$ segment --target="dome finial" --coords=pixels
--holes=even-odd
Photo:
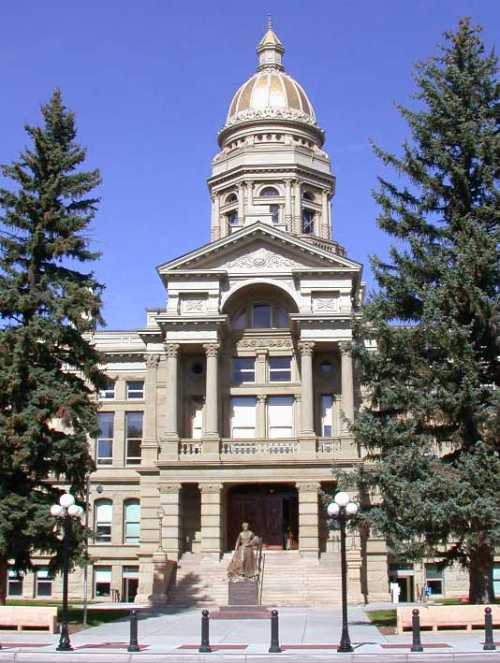
[[[267,15],[267,30],[260,42],[257,48],[257,52],[259,56],[259,70],[266,68],[275,68],[283,70],[282,57],[285,49],[276,34],[273,30],[271,13]]]

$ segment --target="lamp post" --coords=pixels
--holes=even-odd
[[[88,616],[88,538],[86,533],[85,539],[86,557],[83,572],[83,622],[84,626],[87,626]],[[85,519],[84,523],[85,531],[88,533],[90,505],[90,475],[87,475],[86,482],[85,507]],[[104,490],[102,485],[98,484],[95,491],[100,495]]]
[[[351,501],[349,495],[345,492],[339,492],[334,496],[334,501],[329,504],[327,508],[327,512],[330,517],[338,521],[340,528],[341,558],[342,609],[342,633],[340,642],[337,652],[342,653],[353,652],[348,629],[347,598],[347,572],[346,549],[346,524],[348,519],[356,515],[358,508],[357,504]]]
[[[163,521],[166,515],[165,509],[161,506],[160,506],[157,511],[157,516],[159,520],[159,542],[158,549],[159,551],[163,551]]]
[[[68,624],[68,584],[69,562],[71,527],[72,518],[79,519],[83,513],[83,508],[75,504],[75,498],[69,493],[64,493],[59,500],[59,504],[52,505],[50,509],[50,514],[61,521],[63,526],[63,594],[62,617],[59,643],[56,649],[58,651],[72,651],[69,635]]]

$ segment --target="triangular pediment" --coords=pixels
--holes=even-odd
[[[276,273],[291,272],[295,270],[321,269],[361,272],[360,264],[338,255],[299,238],[288,234],[261,223],[255,223],[225,238],[209,244],[158,267],[160,275],[184,270],[223,271],[230,274],[249,273]]]

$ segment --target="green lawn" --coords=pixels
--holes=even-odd
[[[384,610],[366,611],[366,613],[373,624],[378,627],[396,627],[396,609],[391,609],[389,610]]]
[[[93,607],[87,611],[87,620],[88,626],[97,626],[101,624],[128,617],[129,613],[129,609],[101,609]],[[58,606],[58,618],[61,619],[61,602],[57,601],[13,600],[8,599],[7,605],[18,606]],[[72,631],[80,630],[83,626],[83,609],[69,604],[69,622]]]

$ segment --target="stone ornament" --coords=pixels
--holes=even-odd
[[[263,338],[244,338],[237,341],[235,344],[238,350],[251,349],[264,349],[266,350],[270,348],[277,349],[293,349],[293,341],[289,338],[279,338],[275,339]]]
[[[314,342],[306,341],[302,341],[298,343],[298,346],[299,350],[302,355],[311,356],[313,352],[315,344]]]
[[[242,270],[248,270],[252,271],[256,269],[263,269],[267,271],[280,271],[303,267],[303,265],[291,259],[262,247],[251,253],[240,257],[229,262],[224,266],[228,269],[237,271]]]
[[[220,349],[220,345],[217,343],[207,343],[209,344],[204,344],[203,347],[205,350],[207,358],[208,357],[215,357],[217,356]]]
[[[149,369],[153,369],[158,367],[160,360],[160,355],[158,354],[148,354],[150,355],[146,355],[146,367]]]
[[[175,358],[179,355],[178,354],[180,348],[180,345],[175,343],[166,343],[164,346],[167,358]]]
[[[160,484],[159,488],[159,492],[162,494],[177,494],[181,490],[182,484],[178,483],[169,483],[167,484]]]

